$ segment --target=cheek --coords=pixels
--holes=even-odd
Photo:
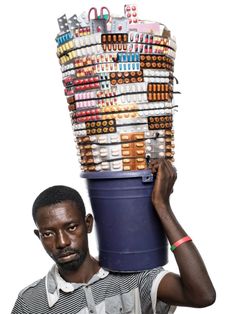
[[[79,232],[74,235],[73,236],[71,239],[72,246],[75,246],[79,248],[79,247],[83,248],[87,248],[88,246],[88,241],[87,234],[83,232]]]
[[[47,241],[43,240],[41,242],[46,252],[50,255],[53,253],[55,246],[53,243],[53,241],[45,240]]]

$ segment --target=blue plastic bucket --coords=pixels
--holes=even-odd
[[[99,247],[99,258],[101,266],[112,271],[127,272],[132,272],[145,270],[164,265],[168,262],[167,247],[167,241],[160,221],[151,201],[151,195],[153,187],[153,177],[149,169],[144,171],[116,172],[96,172],[98,173],[87,172],[81,174],[82,177],[87,179],[87,185],[95,220]]]

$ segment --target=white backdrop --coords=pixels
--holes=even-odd
[[[34,227],[31,216],[32,202],[40,191],[51,185],[62,184],[77,188],[86,199],[86,204],[89,209],[88,199],[84,180],[80,178],[80,174],[66,100],[64,95],[60,69],[56,54],[56,44],[54,40],[58,31],[57,18],[66,13],[68,17],[88,10],[92,6],[107,5],[112,13],[123,14],[123,5],[128,1],[73,1],[51,1],[9,0],[1,5],[1,78],[1,112],[0,116],[1,152],[1,222],[0,233],[1,245],[0,249],[1,275],[1,313],[10,313],[19,290],[41,277],[47,272],[52,263],[32,231]],[[178,178],[172,198],[172,206],[179,220],[198,247],[204,259],[217,291],[217,302],[211,307],[199,310],[184,308],[179,308],[178,313],[209,313],[219,314],[232,312],[235,287],[232,282],[235,278],[233,271],[236,264],[234,256],[235,246],[234,218],[235,200],[235,141],[235,32],[236,26],[233,0],[218,1],[188,0],[142,1],[136,0],[140,18],[159,21],[167,25],[176,36],[178,48],[175,69],[175,74],[181,83],[174,88],[183,92],[174,98],[180,109],[175,118],[176,144],[176,164],[178,171]],[[172,255],[166,268],[173,271],[178,271]],[[95,237],[91,235],[90,242],[93,254],[97,253]]]

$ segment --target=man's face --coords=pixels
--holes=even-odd
[[[88,253],[88,244],[87,233],[92,231],[92,218],[90,214],[84,219],[79,211],[75,202],[71,201],[63,201],[63,202],[56,204],[39,208],[37,214],[37,224],[38,230],[35,230],[35,234],[39,237],[46,251],[49,255],[56,263],[61,270],[66,271],[73,271],[78,269],[84,261]]]

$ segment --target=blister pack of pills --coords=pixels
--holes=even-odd
[[[64,15],[58,19],[60,31],[56,38],[57,46],[57,54],[61,68],[64,90],[68,105],[75,140],[82,171],[122,171],[143,170],[147,169],[150,160],[163,157],[174,161],[174,143],[173,116],[177,106],[174,103],[174,94],[179,93],[175,91],[174,84],[178,82],[174,75],[174,65],[176,50],[176,43],[167,27],[161,23],[141,20],[138,15],[137,7],[133,4],[126,4],[122,15],[112,15],[107,7],[103,7],[99,10],[94,7],[78,16],[76,14],[69,18]]]

